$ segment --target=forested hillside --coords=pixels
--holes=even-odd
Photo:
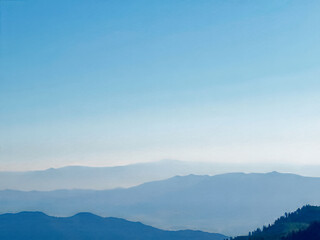
[[[319,240],[320,238],[320,222],[315,222],[311,224],[310,225],[306,230],[301,230],[290,234],[282,240]]]
[[[271,225],[265,226],[261,229],[259,228],[252,232],[250,232],[248,236],[242,236],[234,238],[234,240],[283,240],[281,239],[290,240],[295,240],[310,239],[308,238],[302,238],[311,235],[316,236],[320,234],[320,207],[307,205],[291,213],[285,213],[285,215],[279,218]],[[314,239],[320,239],[320,238],[311,238]]]

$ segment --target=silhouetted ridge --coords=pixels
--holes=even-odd
[[[191,240],[224,240],[226,236],[219,234],[188,230],[186,231],[168,231],[162,230],[149,226],[143,224],[139,222],[132,222],[118,218],[105,218],[89,213],[80,213],[70,217],[51,217],[39,212],[23,212],[15,214],[6,214],[0,215],[0,240],[27,240],[25,239],[39,240],[93,240],[97,239],[102,240],[184,240],[188,239]]]
[[[82,213],[78,213],[72,216],[71,218],[84,219],[103,219],[103,218],[97,215],[87,212],[80,212]]]

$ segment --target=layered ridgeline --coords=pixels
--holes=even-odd
[[[110,167],[95,167],[73,166],[58,168],[51,168],[46,170],[19,172],[0,172],[0,190],[10,189],[28,191],[34,190],[47,191],[61,189],[89,189],[102,190],[123,187],[132,187],[147,182],[166,179],[178,175],[187,175],[191,174],[204,175],[212,175],[230,172],[258,172],[260,168],[266,171],[271,171],[275,170],[282,171],[288,171],[311,176],[319,176],[320,170],[320,166],[293,166],[287,165],[283,166],[279,165],[247,164],[237,164],[189,162],[170,160],[163,160],[163,161],[148,163],[142,163],[122,166]]]
[[[163,161],[148,163],[141,163],[122,166],[105,167],[70,166],[59,168],[52,168],[45,170],[18,172],[0,172],[0,190],[10,189],[28,191],[36,190],[43,191],[48,191],[62,189],[86,189],[103,190],[121,187],[130,187],[139,185],[146,182],[166,179],[178,175],[187,175],[192,173],[197,174],[213,174],[219,172],[217,169],[221,169],[223,172],[223,167],[204,163],[192,163],[170,160],[163,160]]]
[[[104,191],[82,190],[64,190],[43,192],[35,191],[27,192],[7,190],[0,192],[0,212],[41,211],[53,216],[70,216],[80,212],[90,212],[103,216],[119,217],[135,221],[140,221],[146,224],[163,229],[177,230],[182,229],[197,229],[212,232],[216,232],[231,236],[235,236],[246,233],[261,226],[271,223],[284,212],[289,212],[307,204],[316,205],[320,204],[320,178],[303,177],[296,175],[273,172],[265,174],[249,174],[237,173],[212,176],[200,176],[192,175],[181,177],[174,177],[166,180],[147,183],[139,186],[126,189],[117,189]]]
[[[250,232],[248,236],[244,236],[233,238],[233,240],[320,240],[320,207],[308,205],[298,209],[294,212],[286,214],[278,219],[271,225],[265,226],[261,229],[259,228],[251,233]]]
[[[104,218],[88,213],[82,213],[66,218],[59,218],[48,216],[40,212],[23,212],[15,214],[6,214],[0,215],[0,240],[24,240],[28,239],[37,240],[96,240],[94,239],[104,240],[183,240],[187,239],[192,240],[222,240],[227,238],[226,236],[219,234],[188,230],[182,231],[166,231],[158,229],[136,222],[132,222],[116,218]]]

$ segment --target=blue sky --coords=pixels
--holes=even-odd
[[[220,162],[255,162],[317,164],[320,156],[319,146],[320,142],[320,74],[320,5],[319,1],[274,0],[266,1],[100,1],[71,0],[40,1],[8,1],[0,1],[1,12],[0,131],[0,169],[9,170],[36,169],[72,165],[106,166],[169,159]]]

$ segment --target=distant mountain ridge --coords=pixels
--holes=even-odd
[[[37,240],[119,240],[183,240],[187,239],[192,240],[222,240],[228,238],[221,234],[187,230],[183,231],[165,231],[148,226],[138,222],[132,222],[117,218],[104,218],[88,213],[80,213],[68,218],[61,218],[51,217],[39,212],[23,212],[15,214],[6,214],[0,215],[0,240],[24,240],[28,239]]]
[[[158,162],[146,163],[141,163],[122,166],[105,167],[70,166],[59,168],[51,168],[46,170],[42,170],[21,172],[0,172],[0,190],[10,189],[15,190],[30,191],[34,190],[45,191],[49,191],[63,189],[86,189],[103,190],[108,189],[133,187],[151,181],[163,180],[177,175],[200,174],[214,174],[219,172],[219,165],[203,163],[193,163],[171,160],[163,160]]]
[[[127,189],[117,189],[101,191],[87,190],[62,190],[42,192],[36,191],[25,192],[9,190],[0,191],[0,212],[41,211],[53,216],[70,216],[78,212],[90,212],[103,216],[110,216],[123,218],[134,221],[139,221],[158,228],[171,230],[188,229],[197,229],[210,232],[218,232],[230,236],[245,234],[251,230],[270,223],[284,212],[290,212],[305,204],[320,205],[320,199],[320,178],[303,177],[298,175],[273,172],[265,174],[254,174],[235,173],[207,176],[192,175],[184,176],[178,176],[165,180],[151,182]]]
[[[211,163],[199,162],[188,162],[173,160],[163,160],[156,162],[131,164],[131,165],[108,167],[98,167],[70,166],[59,168],[51,168],[46,170],[42,170],[21,172],[8,172],[0,171],[0,190],[10,189],[15,190],[30,191],[34,190],[43,191],[48,191],[62,189],[85,189],[104,190],[108,189],[133,187],[148,182],[162,180],[179,175],[183,176],[191,174],[204,175],[213,175],[231,172],[262,172],[271,171],[275,170],[283,172],[293,172],[305,175],[316,176],[320,177],[320,165],[314,166],[306,166],[258,164]]]

